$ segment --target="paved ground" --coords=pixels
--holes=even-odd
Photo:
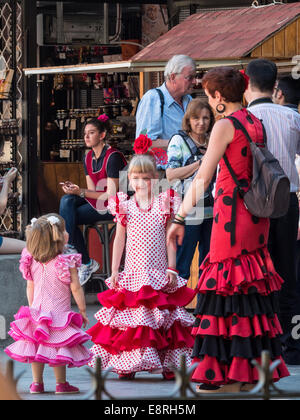
[[[80,388],[81,392],[79,395],[67,396],[57,396],[54,394],[55,386],[55,381],[52,369],[47,366],[45,370],[45,389],[47,393],[43,395],[30,395],[29,391],[29,387],[32,381],[30,366],[15,362],[15,374],[25,371],[21,378],[18,385],[18,390],[22,398],[28,400],[74,400],[83,398],[89,392],[91,384],[91,378],[88,372],[87,368],[68,369],[68,379],[70,383]],[[163,381],[161,375],[152,375],[145,373],[138,373],[134,381],[119,381],[116,374],[110,373],[107,383],[107,391],[111,393],[116,399],[121,400],[125,398],[129,399],[144,398],[155,396],[161,396],[167,399],[174,387],[174,382],[169,382]],[[289,366],[291,377],[281,380],[278,387],[285,391],[296,391],[300,393],[300,366]],[[96,322],[92,316],[99,308],[98,306],[91,304],[88,307],[88,315],[92,326]],[[3,364],[8,359],[0,348],[0,356]],[[86,343],[90,347],[92,343]]]

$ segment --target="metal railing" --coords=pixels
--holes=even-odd
[[[259,374],[259,379],[254,388],[250,391],[239,393],[229,393],[223,394],[219,393],[211,394],[200,394],[195,391],[194,385],[191,381],[192,374],[196,368],[197,364],[187,367],[185,355],[181,357],[181,365],[179,369],[174,368],[175,378],[174,388],[169,395],[155,395],[144,397],[131,395],[126,398],[122,397],[122,401],[130,400],[141,401],[149,401],[153,400],[160,401],[166,400],[171,401],[183,400],[187,401],[206,400],[265,400],[300,399],[300,391],[283,391],[276,387],[273,381],[273,372],[281,362],[278,360],[272,363],[269,351],[263,351],[261,355],[261,365],[254,360],[252,363],[257,369]],[[96,359],[96,369],[86,368],[91,377],[91,386],[90,391],[83,395],[78,397],[78,400],[118,400],[118,397],[107,391],[106,385],[111,369],[102,370],[101,358]],[[22,376],[24,372],[20,372],[16,378],[14,376],[14,361],[7,362],[6,377],[16,387],[19,380]]]

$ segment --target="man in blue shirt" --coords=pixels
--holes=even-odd
[[[159,92],[155,89],[151,89],[144,95],[139,104],[136,116],[136,138],[140,135],[142,131],[147,130],[147,134],[153,141],[153,146],[159,148],[167,149],[169,140],[177,131],[181,129],[182,120],[188,105],[192,98],[190,95],[195,82],[196,72],[196,64],[190,57],[183,55],[175,55],[168,62],[165,69],[165,83],[158,88],[162,94],[162,100]]]

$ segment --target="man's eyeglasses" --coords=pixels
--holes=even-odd
[[[192,81],[195,79],[196,79],[196,75],[194,73],[193,75],[185,76],[184,77],[185,80]]]

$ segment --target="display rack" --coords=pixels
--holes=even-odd
[[[9,196],[7,207],[5,211],[0,217],[0,236],[21,237],[22,214],[21,209],[22,187],[22,156],[20,152],[22,137],[22,72],[21,68],[22,54],[22,5],[20,1],[16,0],[8,0],[4,1],[0,0],[0,23],[1,27],[0,36],[0,45],[2,65],[8,70],[13,70],[14,74],[9,93],[2,94],[0,100],[0,135],[4,136],[5,144],[4,155],[0,159],[0,175],[3,176],[7,170],[13,167],[17,167],[18,171],[18,175],[12,186]]]
[[[74,77],[61,74],[55,77],[45,76],[41,85],[41,103],[44,111],[41,117],[41,161],[65,162],[69,163],[82,162],[86,151],[86,147],[83,138],[83,127],[90,118],[97,117],[101,114],[106,114],[110,119],[112,126],[112,132],[108,142],[119,149],[126,155],[132,155],[132,147],[135,134],[135,118],[130,116],[138,97],[138,75],[123,73],[106,74],[96,73],[88,76],[85,74]]]

